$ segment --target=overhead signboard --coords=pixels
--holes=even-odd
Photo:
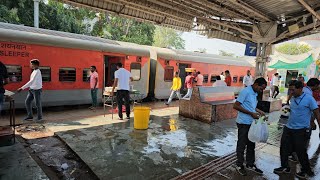
[[[245,55],[248,56],[256,56],[257,54],[257,45],[258,44],[249,42],[246,44]]]

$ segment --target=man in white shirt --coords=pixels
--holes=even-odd
[[[273,89],[272,98],[276,98],[279,93],[279,74],[277,73],[275,73],[273,77],[272,82]]]
[[[124,102],[126,109],[126,115],[127,115],[126,119],[130,119],[130,91],[129,93],[130,87],[130,82],[134,80],[133,79],[131,73],[125,69],[123,67],[122,63],[117,63],[117,71],[115,71],[115,77],[113,86],[112,91],[112,95],[113,95],[115,87],[117,86],[117,93],[116,97],[118,106],[118,111],[119,119],[122,120],[123,120],[122,110],[123,100],[124,98]]]
[[[220,76],[221,80],[224,81],[225,81],[225,79],[224,72],[222,72]]]
[[[41,121],[42,119],[42,107],[41,103],[42,85],[42,77],[41,72],[39,69],[39,60],[35,59],[34,59],[30,61],[30,66],[33,71],[31,74],[30,79],[26,84],[17,90],[19,92],[20,92],[25,89],[29,88],[29,91],[27,97],[25,101],[25,105],[27,110],[27,116],[24,120],[28,121],[33,120],[32,103],[34,99],[37,107],[37,117],[36,121]]]
[[[244,76],[243,81],[244,86],[247,87],[252,85],[253,83],[253,76],[252,78],[251,74],[249,69],[247,72],[247,74],[248,75]]]
[[[225,81],[221,80],[221,77],[220,76],[216,76],[216,80],[213,84],[212,87],[226,87],[227,85]]]

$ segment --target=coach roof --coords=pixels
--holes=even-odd
[[[41,45],[46,45],[59,47],[72,48],[76,48],[88,50],[95,50],[107,52],[122,53],[128,55],[132,55],[149,56],[150,52],[148,50],[135,47],[130,47],[122,46],[115,41],[107,39],[96,37],[78,34],[56,31],[44,29],[25,26],[21,25],[17,25],[5,23],[0,23],[0,39],[3,41],[8,41],[25,43],[29,43]]]

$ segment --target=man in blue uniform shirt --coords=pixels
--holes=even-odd
[[[280,151],[281,167],[274,169],[274,173],[290,173],[290,168],[288,164],[288,156],[290,153],[291,145],[294,152],[296,152],[299,161],[302,167],[300,172],[295,174],[299,178],[307,179],[306,178],[315,175],[311,169],[309,161],[307,152],[307,148],[311,133],[310,126],[310,120],[313,113],[319,123],[320,116],[318,106],[314,98],[309,94],[303,92],[303,83],[299,81],[291,81],[289,85],[289,89],[293,96],[290,101],[290,116],[286,125],[285,125],[281,139]]]
[[[258,102],[257,97],[258,93],[262,92],[267,86],[267,81],[263,78],[259,78],[254,81],[254,84],[243,89],[240,93],[233,107],[238,111],[237,121],[236,119],[238,130],[238,138],[236,151],[237,155],[236,169],[240,175],[246,176],[247,174],[243,164],[244,162],[244,151],[246,148],[246,168],[259,174],[264,174],[261,170],[256,167],[255,162],[255,143],[251,142],[248,138],[248,134],[251,124],[254,119],[258,119],[261,115],[265,115],[262,111],[256,108]]]

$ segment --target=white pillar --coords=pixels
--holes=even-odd
[[[39,28],[39,4],[40,0],[33,0],[34,2],[34,27]]]

